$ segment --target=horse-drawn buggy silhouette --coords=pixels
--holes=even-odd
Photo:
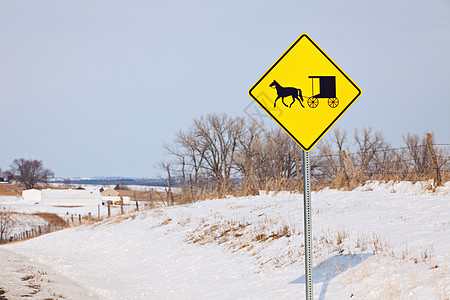
[[[310,108],[316,108],[319,103],[319,99],[328,99],[328,104],[331,108],[335,108],[339,105],[339,101],[336,95],[336,80],[335,76],[309,76],[312,81],[312,96],[307,99],[307,103]],[[296,99],[303,108],[303,98],[301,89],[293,87],[284,87],[279,84],[275,79],[269,86],[277,90],[277,97],[274,102],[274,107],[275,109],[277,100],[281,98],[282,102],[285,106],[290,108],[294,103]],[[314,83],[315,79],[319,79],[319,88],[320,92],[314,96]],[[283,100],[287,97],[292,97],[292,102],[288,106]]]
[[[336,80],[335,76],[309,76],[312,81],[312,96],[307,99],[307,103],[309,107],[313,108],[317,107],[319,103],[319,99],[328,99],[328,105],[332,108],[336,108],[340,102],[336,96]],[[319,87],[320,93],[314,96],[314,79],[319,79]]]

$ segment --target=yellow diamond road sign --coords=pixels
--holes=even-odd
[[[361,95],[361,90],[331,59],[308,35],[302,34],[257,82],[249,91],[250,95],[305,151],[310,151],[325,134],[354,102]]]

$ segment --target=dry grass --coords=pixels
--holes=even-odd
[[[17,185],[11,184],[0,184],[0,195],[9,196],[14,196],[21,195],[22,191],[26,189],[24,188],[26,187]]]
[[[392,300],[401,299],[401,290],[398,284],[390,279],[389,272],[389,266],[386,275],[386,277],[384,289],[384,294],[382,298],[380,299]]]
[[[123,190],[117,190],[121,196],[127,197],[131,197],[130,198],[131,201],[135,201],[135,195],[137,201],[165,201],[166,197],[166,192],[152,191],[143,191]],[[179,193],[173,193],[175,194],[173,195],[177,194]]]
[[[220,218],[220,222],[215,224],[210,224],[206,219],[202,219],[196,229],[187,233],[186,241],[189,243],[198,244],[202,245],[211,243],[222,244],[234,251],[246,248],[247,250],[251,250],[255,245],[268,243],[284,237],[288,238],[297,233],[296,231],[286,224],[277,224],[269,222],[267,219],[261,224],[255,225],[245,221],[230,219]]]
[[[339,265],[334,266],[339,273],[344,287],[350,287],[360,284],[367,290],[374,291],[370,299],[409,299],[409,296],[415,295],[416,291],[425,285],[434,288],[436,295],[436,299],[445,300],[449,300],[448,290],[448,275],[447,262],[445,258],[437,258],[432,247],[426,248],[425,250],[415,251],[407,247],[399,253],[394,252],[387,242],[380,241],[380,238],[374,235],[359,236],[357,240],[358,247],[367,249],[374,255],[375,261],[367,264],[362,253],[361,256],[361,264],[354,267],[348,262],[349,268],[344,271]],[[322,241],[326,241],[330,245],[335,244],[339,244],[341,233],[333,234],[337,240],[330,240],[331,235],[328,235],[326,239],[322,238]],[[383,281],[373,280],[373,278],[379,278],[381,276]],[[412,257],[411,252],[417,253]]]
[[[0,184],[0,195],[5,196],[21,196],[23,191],[26,190],[25,186],[21,185],[11,184]],[[62,187],[58,187],[40,186],[36,186],[35,189],[48,189],[48,188],[52,189],[61,190],[67,189],[69,188]]]
[[[33,215],[38,216],[45,220],[48,223],[54,225],[54,224],[61,225],[65,225],[66,223],[66,221],[59,216],[53,213],[47,213],[39,212],[37,213],[33,213]]]
[[[86,219],[84,223],[84,224],[93,225],[92,229],[93,228],[106,224],[111,225],[120,223],[127,220],[134,220],[137,216],[136,212],[126,212],[126,213],[113,216],[109,218],[105,218],[101,220],[95,219],[97,218]]]
[[[37,216],[45,220],[48,224],[55,225],[66,225],[66,221],[62,218],[56,214],[52,213],[48,213],[40,212],[30,214],[26,213],[10,211],[8,211],[4,212],[11,216],[14,215],[30,215]]]

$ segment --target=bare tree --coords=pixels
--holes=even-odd
[[[65,178],[63,181],[65,187],[70,187],[71,185],[71,179],[69,178]]]
[[[290,178],[295,175],[295,151],[298,147],[292,139],[281,129],[278,128],[267,132],[266,137],[266,145],[268,145],[267,150],[270,151],[271,163],[267,167],[273,170],[272,177],[279,177]]]
[[[376,155],[384,148],[386,148],[386,144],[382,135],[381,132],[373,132],[372,128],[364,128],[360,134],[357,128],[354,132],[354,137],[357,147],[357,158],[360,170],[365,172],[370,177],[374,171],[373,168],[368,168],[371,162],[375,161]]]
[[[115,185],[114,190],[128,190],[130,189],[127,184],[123,181],[121,181]]]
[[[342,151],[348,150],[348,144],[347,133],[345,130],[335,129],[332,136],[323,140],[319,143],[317,147],[319,151],[317,162],[317,175],[321,175],[322,179],[328,182],[334,181],[339,172],[343,172],[344,166]]]
[[[411,163],[407,165],[412,169],[411,172],[416,174],[419,178],[424,176],[428,171],[429,165],[430,167],[430,162],[428,153],[426,145],[426,137],[421,139],[418,134],[408,134],[403,137],[404,141],[406,145],[408,158]]]
[[[292,187],[297,186],[295,179],[296,176],[298,176],[296,166],[296,150],[298,150],[298,145],[280,128],[262,131],[258,139],[253,143],[252,158],[252,165],[253,163],[252,173],[259,187],[264,188],[275,187],[272,183],[277,183],[278,188],[281,188],[281,184],[285,189],[287,186]]]
[[[27,160],[22,158],[20,159],[15,159],[10,166],[10,173],[17,182],[24,185],[27,189],[31,189],[35,187],[37,183],[47,184],[50,178],[54,177],[54,173],[49,169],[44,168],[42,161],[38,160]]]
[[[174,197],[172,191],[172,178],[170,170],[171,167],[170,163],[167,163],[162,161],[159,163],[159,167],[165,171],[167,172],[167,187],[165,182],[163,182],[164,187],[165,186],[167,197],[166,201],[167,205],[172,206],[174,205]]]
[[[336,128],[333,133],[333,136],[335,137],[331,137],[331,141],[336,145],[338,153],[339,153],[345,149],[349,148],[348,147],[347,131],[346,130],[342,130],[342,131],[338,128]]]
[[[183,187],[184,189],[189,184],[191,191],[193,199],[194,198],[199,186],[204,154],[206,149],[195,136],[192,127],[186,131],[179,130],[176,134],[174,144],[164,146],[165,150],[170,154],[171,154],[174,160],[172,164],[173,165],[172,169],[179,173],[182,179]]]
[[[242,134],[244,126],[244,122],[243,118],[233,118],[224,114],[220,115],[213,114],[209,114],[198,119],[194,119],[193,133],[194,137],[198,142],[199,149],[202,150],[200,159],[204,162],[201,166],[215,182],[217,191],[221,194],[226,193],[235,162],[235,155],[238,148],[238,139]]]
[[[405,158],[405,168],[409,174],[409,179],[418,180],[423,179],[434,178],[437,184],[441,183],[441,176],[445,176],[446,172],[448,175],[450,157],[446,151],[438,145],[435,145],[434,133],[426,133],[422,138],[417,134],[412,134],[408,133],[403,139],[406,145],[406,149],[403,154]]]
[[[392,147],[389,143],[385,143],[385,146],[379,150],[376,154],[374,158],[374,175],[380,179],[393,178],[398,179],[402,179],[407,177],[407,173],[401,151],[397,149],[391,149]]]
[[[255,119],[251,119],[244,128],[242,134],[238,137],[239,145],[239,150],[237,153],[235,160],[235,165],[236,169],[240,172],[243,177],[243,184],[254,189],[256,194],[257,188],[255,169],[255,157],[259,148],[260,150],[261,137],[264,131],[262,124]]]
[[[318,172],[322,179],[328,182],[330,182],[334,180],[339,171],[339,155],[337,151],[333,147],[332,142],[327,139],[323,139],[317,146],[319,153],[317,158],[319,167],[318,168],[319,172]]]
[[[163,146],[171,156],[171,171],[181,177],[184,191],[189,191],[193,200],[196,194],[206,188],[216,190],[220,196],[227,193],[230,187],[236,184],[237,177],[245,182],[254,181],[256,176],[255,166],[257,162],[255,153],[260,152],[260,137],[264,131],[262,125],[254,121],[247,122],[241,117],[231,117],[225,114],[209,114],[202,117],[193,119],[192,127],[177,132],[173,144]]]

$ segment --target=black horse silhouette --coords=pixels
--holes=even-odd
[[[283,103],[285,106],[290,108],[295,101],[296,99],[304,109],[303,103],[302,105],[303,99],[301,90],[296,88],[290,87],[283,87],[274,80],[269,86],[273,88],[276,88],[277,92],[277,98],[275,99],[274,106],[275,109],[276,105],[276,101],[280,98],[281,98]],[[292,96],[292,101],[290,105],[289,106],[285,104],[284,99],[286,97],[290,97],[288,96]]]

